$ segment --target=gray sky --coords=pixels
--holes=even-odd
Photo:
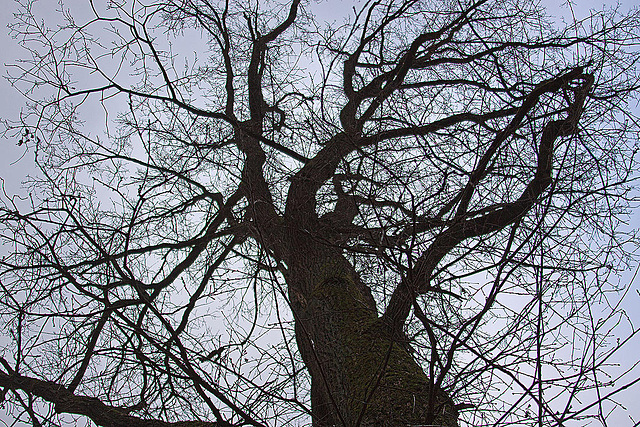
[[[24,102],[22,96],[12,88],[5,78],[8,72],[6,64],[11,62],[21,54],[21,49],[15,40],[9,37],[7,26],[13,17],[14,5],[12,0],[2,0],[4,10],[0,15],[0,47],[0,76],[0,94],[2,101],[0,105],[0,119],[15,119],[18,115],[19,108]],[[0,136],[0,177],[4,178],[8,192],[12,192],[16,189],[23,177],[25,170],[30,167],[28,154],[19,164],[15,164],[25,151],[17,146],[16,141],[12,141]]]
[[[23,147],[18,147],[16,139],[10,140],[0,137],[0,175],[4,180],[5,189],[8,194],[13,194],[20,191],[20,184],[27,174],[33,171],[32,161],[33,157],[31,152],[25,152]],[[14,0],[0,0],[3,7],[0,19],[0,74],[4,77],[8,72],[7,64],[12,62],[23,54],[16,41],[8,36],[8,31],[6,27],[11,20],[16,7]],[[0,81],[0,118],[4,119],[15,120],[19,117],[19,112],[25,103],[22,96],[10,86],[3,77]],[[640,408],[638,396],[640,392],[640,387],[636,386],[621,395],[619,401],[627,406],[629,412],[637,422],[640,421]],[[640,278],[634,284],[626,306],[628,313],[635,325],[640,326],[640,297],[638,293]],[[618,359],[622,366],[628,366],[637,360],[640,353],[640,340],[636,339]],[[582,1],[578,0],[574,6],[574,11],[578,16],[583,15],[591,8],[601,8],[603,4],[613,4],[613,2],[591,1]],[[560,3],[547,0],[553,14],[562,13],[568,20],[572,17],[569,9],[560,7]],[[323,13],[323,18],[329,19],[337,8],[329,6],[327,1],[321,5]],[[630,226],[634,228],[640,227],[640,213],[636,213],[631,220]],[[621,1],[621,9],[625,11],[630,9],[636,1],[630,0]],[[80,5],[86,5],[86,0],[72,0],[64,2],[67,6]],[[617,425],[624,427],[633,423],[626,417],[621,417]],[[56,0],[41,0],[48,8],[58,4]],[[640,376],[640,370],[636,369],[631,375],[635,377]],[[0,408],[0,423],[5,415],[4,411]],[[629,276],[623,280],[631,280],[631,271]],[[343,17],[336,17],[339,21]]]

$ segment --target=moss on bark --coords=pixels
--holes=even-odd
[[[312,406],[319,419],[313,420],[316,426],[342,425],[353,426],[399,426],[432,424],[453,427],[457,426],[457,412],[453,406],[453,401],[440,390],[431,391],[429,380],[421,368],[404,348],[392,340],[369,302],[370,295],[364,294],[363,286],[356,283],[352,277],[328,277],[312,290],[306,301],[304,321],[304,333],[308,335],[307,346],[311,347],[301,352],[312,374]]]

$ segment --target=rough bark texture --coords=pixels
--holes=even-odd
[[[293,257],[305,265],[293,266],[289,286],[292,305],[296,312],[296,334],[303,359],[311,374],[312,380],[311,394],[314,426],[396,426],[419,425],[457,426],[457,412],[451,399],[440,390],[433,390],[428,377],[401,343],[392,338],[389,328],[378,315],[375,302],[368,287],[361,283],[356,273],[345,258],[329,249],[315,248],[319,252],[298,250]]]

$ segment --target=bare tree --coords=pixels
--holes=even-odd
[[[15,64],[10,80],[30,101],[17,123],[7,122],[6,132],[34,156],[39,173],[29,179],[27,199],[4,196],[1,209],[0,314],[4,334],[0,378],[7,414],[35,426],[71,424],[81,417],[101,426],[211,426],[252,425],[379,426],[584,425],[595,420],[604,425],[617,410],[616,397],[639,379],[611,366],[618,352],[637,332],[619,304],[630,288],[618,275],[633,266],[637,240],[621,227],[633,205],[638,121],[627,105],[638,96],[640,14],[602,11],[558,29],[535,1],[368,1],[342,21],[326,24],[313,16],[314,5],[303,2],[182,0],[83,2],[61,7],[52,25],[38,17],[37,2],[22,0],[12,30],[31,56]]]

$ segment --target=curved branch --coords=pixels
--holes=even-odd
[[[416,295],[425,293],[432,289],[430,285],[431,276],[438,263],[457,245],[467,239],[499,231],[523,217],[538,201],[552,180],[551,176],[554,142],[559,136],[567,136],[575,132],[585,100],[593,84],[594,76],[583,74],[582,68],[578,67],[573,71],[538,88],[538,91],[554,91],[567,86],[574,80],[582,78],[583,82],[579,87],[573,89],[575,98],[569,107],[567,117],[562,120],[551,121],[544,127],[538,152],[536,173],[521,195],[518,199],[482,216],[466,220],[461,216],[457,216],[457,221],[437,236],[426,251],[418,259],[412,271],[395,289],[383,317],[394,333],[399,335],[407,318]],[[474,182],[474,176],[481,180],[484,171],[482,162],[471,177],[470,183]],[[496,138],[497,142],[514,130],[514,121]],[[483,157],[483,162],[492,155],[491,148]],[[466,187],[463,191],[463,203],[467,191]],[[535,102],[533,98],[528,102]]]
[[[212,422],[196,421],[168,422],[155,419],[144,419],[128,414],[126,409],[107,405],[96,398],[74,394],[61,384],[50,381],[45,381],[20,375],[14,372],[8,373],[0,372],[0,386],[15,391],[22,391],[42,399],[53,404],[56,412],[86,416],[98,425],[105,427],[120,427],[124,426],[137,427],[226,427],[232,425],[225,421]]]

